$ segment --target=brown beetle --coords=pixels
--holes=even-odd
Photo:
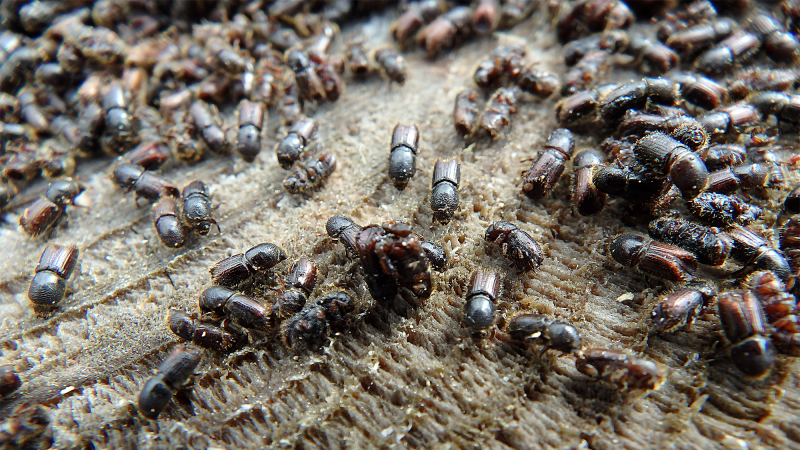
[[[472,273],[464,307],[464,323],[474,338],[482,338],[486,336],[486,332],[494,323],[496,310],[495,303],[500,294],[500,290],[501,282],[499,273],[495,271],[485,271],[478,269]]]
[[[334,153],[328,152],[322,152],[305,161],[296,161],[291,171],[283,180],[283,185],[287,192],[294,194],[300,194],[316,188],[320,187],[322,183],[336,169],[336,157]]]
[[[749,378],[758,379],[767,376],[775,362],[770,339],[766,335],[763,312],[758,300],[751,292],[743,291],[731,291],[717,295],[718,314],[727,339],[731,343],[730,354],[734,365]]]
[[[315,120],[308,118],[302,118],[294,123],[287,134],[276,147],[275,151],[279,163],[283,169],[290,169],[295,161],[299,161],[305,158],[308,152],[307,148],[314,137],[318,126]]]
[[[525,272],[538,270],[545,258],[540,245],[527,233],[518,228],[516,225],[506,221],[498,221],[489,226],[485,234],[485,241],[500,245],[502,249],[503,255],[511,260],[514,266]]]
[[[714,137],[719,137],[728,134],[740,134],[746,132],[759,122],[761,118],[758,109],[753,105],[740,102],[724,106],[698,117],[698,121],[705,127],[708,134]]]
[[[761,304],[767,320],[775,329],[771,336],[772,341],[778,351],[793,356],[800,356],[800,320],[798,313],[796,297],[789,293],[784,283],[772,272],[756,272],[748,278],[747,283]]]
[[[665,381],[664,370],[656,363],[616,350],[592,348],[584,350],[575,363],[578,371],[589,376],[609,383],[623,390],[651,390],[656,389]]]
[[[239,293],[223,286],[212,286],[202,291],[198,304],[201,311],[226,317],[241,327],[267,332],[274,328],[276,320],[272,307],[263,305],[253,298]]]
[[[690,58],[714,45],[717,42],[729,36],[734,30],[736,26],[735,22],[726,18],[721,18],[710,22],[706,22],[685,28],[670,34],[664,43],[686,58]]]
[[[660,333],[668,333],[691,325],[695,319],[717,294],[717,288],[709,281],[698,281],[687,284],[685,288],[679,289],[669,294],[655,305],[651,314],[651,318],[656,331]]]
[[[674,281],[689,281],[693,279],[697,266],[696,257],[691,253],[670,245],[660,243],[636,234],[622,234],[617,236],[609,243],[608,248],[610,254],[615,261],[627,267],[637,267],[644,272]]]
[[[384,236],[375,243],[374,251],[378,258],[383,272],[393,277],[399,286],[408,288],[417,298],[426,299],[431,295],[433,288],[433,283],[430,271],[430,263],[423,248],[421,239],[411,231],[409,226],[401,222],[385,222],[381,226],[385,232]]]
[[[628,28],[634,21],[633,14],[625,3],[617,0],[579,0],[564,4],[564,10],[558,17],[556,25],[557,36],[563,44],[593,32]]]
[[[306,257],[300,257],[290,268],[290,273],[286,280],[285,285],[289,288],[278,296],[274,306],[282,317],[287,318],[300,312],[303,308],[307,301],[307,295],[308,297],[315,288],[317,276],[317,267],[314,261]]]
[[[769,245],[766,240],[749,229],[734,224],[726,233],[733,239],[733,247],[731,251],[731,257],[736,261],[744,265],[745,267],[752,266],[759,269],[772,271],[777,274],[780,278],[785,280],[789,278],[791,274],[791,270],[788,262],[783,255]]]
[[[347,39],[346,43],[347,47],[346,57],[350,70],[354,75],[359,76],[366,75],[369,71],[369,60],[364,45],[365,39],[363,35],[354,35]]]
[[[391,25],[390,31],[394,39],[403,46],[421,29],[423,25],[432,21],[443,11],[444,3],[437,0],[424,0],[409,4],[409,8]]]
[[[176,248],[183,246],[186,239],[186,231],[184,225],[180,220],[180,214],[176,200],[172,197],[163,197],[152,209],[153,223],[160,239],[166,246]]]
[[[774,115],[780,121],[784,121],[795,124],[800,123],[800,95],[791,95],[780,92],[768,91],[758,93],[749,99],[751,105],[757,109],[764,116]]]
[[[114,181],[127,192],[133,190],[136,195],[135,199],[144,198],[151,201],[157,200],[163,196],[179,197],[180,191],[170,182],[156,173],[131,164],[120,164],[114,167],[113,173]]]
[[[330,217],[326,223],[326,231],[329,236],[342,242],[348,253],[355,255],[359,254],[356,246],[356,242],[363,228],[344,215],[336,215],[331,217]]]
[[[377,49],[374,54],[375,61],[385,75],[391,82],[395,82],[401,85],[405,82],[407,74],[405,66],[405,60],[402,55],[399,54],[398,51],[390,47],[382,47],[384,48]]]
[[[456,95],[453,117],[453,122],[457,133],[461,136],[467,136],[472,134],[475,128],[479,113],[478,106],[479,93],[471,89],[463,89]]]
[[[641,163],[660,174],[669,174],[670,180],[678,187],[685,198],[689,199],[693,198],[706,189],[709,183],[709,177],[707,169],[703,161],[684,144],[662,133],[656,132],[639,139],[634,147],[634,152]]]
[[[493,50],[488,59],[481,62],[473,75],[473,79],[476,85],[482,88],[492,88],[506,83],[510,80],[516,79],[522,70],[523,59],[526,53],[524,45],[520,43],[513,43],[506,45],[500,45]]]
[[[575,146],[575,140],[573,135],[567,128],[558,128],[549,135],[544,145],[545,150],[523,176],[522,192],[531,199],[540,199],[549,193],[553,188],[563,172],[566,163],[572,156]]]
[[[229,152],[229,145],[224,132],[217,123],[218,121],[218,113],[213,105],[210,106],[202,101],[198,100],[192,104],[189,111],[193,121],[201,137],[211,150],[217,153],[226,154]]]
[[[593,173],[595,167],[605,163],[605,154],[597,149],[585,149],[577,154],[573,160],[573,166],[575,174],[572,198],[576,209],[581,216],[592,216],[597,214],[604,208],[606,200],[606,194],[598,189],[595,185]]]
[[[718,229],[706,227],[680,218],[679,214],[675,213],[660,217],[650,222],[648,229],[650,237],[669,244],[675,245],[691,252],[696,256],[699,263],[715,266],[720,266],[724,264],[731,251],[733,245],[732,240]]]
[[[238,119],[239,129],[235,145],[235,149],[246,162],[253,162],[257,156],[261,149],[261,130],[265,115],[265,109],[263,103],[251,102],[245,99],[240,102],[238,109]]]
[[[800,57],[800,43],[792,33],[788,33],[783,26],[770,14],[762,10],[757,12],[749,18],[748,29],[762,40],[763,44],[763,50],[769,58],[778,63],[794,64]]]
[[[158,416],[166,407],[177,390],[186,383],[202,359],[202,351],[193,347],[181,345],[176,347],[158,367],[158,373],[146,382],[138,398],[138,410],[146,419],[156,420]]]
[[[762,163],[754,163],[726,168],[718,170],[709,174],[708,181],[708,191],[724,194],[732,194],[739,189],[776,188],[781,187],[783,179],[776,179],[775,174],[769,165]]]
[[[128,111],[128,103],[127,94],[119,81],[114,81],[110,85],[102,98],[102,103],[105,116],[105,124],[106,134],[101,141],[103,149],[108,153],[114,155],[122,153],[129,149],[135,144],[138,139],[137,130],[137,123],[135,119]]]
[[[456,6],[446,13],[439,17],[422,30],[417,37],[417,41],[428,57],[435,57],[442,49],[448,49],[452,47],[471,33],[471,23],[473,16],[473,12],[469,7],[463,6]]]
[[[320,296],[311,304],[284,322],[281,332],[285,345],[291,349],[303,347],[317,348],[322,345],[331,330],[344,326],[349,320],[349,315],[356,309],[352,298],[346,291],[333,291]]]
[[[227,353],[235,350],[243,345],[246,341],[246,335],[239,329],[228,321],[223,321],[223,325],[219,326],[212,322],[198,320],[181,311],[171,310],[167,320],[167,325],[174,334],[201,347]]]
[[[419,129],[416,124],[406,125],[397,123],[394,128],[390,148],[390,154],[388,168],[389,176],[397,189],[403,191],[416,171],[416,157],[419,151],[418,143],[419,141]]]
[[[731,35],[719,43],[714,47],[706,51],[699,56],[695,62],[695,67],[699,70],[706,73],[717,74],[725,73],[735,64],[740,64],[750,59],[759,49],[761,45],[760,39],[754,34],[743,31],[739,31]]]
[[[725,227],[735,224],[743,225],[747,225],[755,221],[763,215],[763,209],[759,207],[752,205],[737,197],[730,196],[711,192],[704,192],[686,203],[691,213],[705,222],[714,226]]]
[[[653,75],[658,75],[666,73],[678,64],[678,55],[669,47],[658,42],[654,42],[648,39],[641,37],[634,37],[623,52],[634,57],[634,64],[638,67],[641,72]]]
[[[234,286],[248,279],[256,272],[266,272],[274,266],[286,259],[286,253],[282,248],[270,243],[262,243],[251,248],[242,254],[235,254],[216,263],[210,270],[212,281],[216,284],[224,286]]]
[[[575,327],[567,323],[553,319],[541,314],[520,314],[511,318],[507,326],[507,330],[512,339],[528,344],[540,340],[546,343],[540,354],[544,354],[547,350],[552,349],[560,351],[562,355],[573,353],[581,350],[581,336]]]
[[[72,205],[74,201],[86,188],[81,184],[69,179],[52,182],[46,191],[44,197],[37,200],[27,208],[20,217],[19,222],[24,231],[33,237],[43,234],[47,234],[56,224],[65,212],[67,205]]]
[[[498,137],[502,129],[510,123],[510,116],[517,113],[517,93],[515,88],[499,88],[493,95],[488,102],[480,121],[480,126],[484,129],[494,138]]]
[[[437,160],[434,167],[430,205],[433,212],[433,218],[435,222],[446,223],[452,219],[453,214],[458,208],[459,204],[458,187],[460,182],[461,166],[460,162],[456,158],[448,161]]]
[[[46,313],[56,309],[64,296],[66,289],[66,280],[70,277],[78,262],[79,251],[74,245],[62,246],[50,244],[43,251],[28,290],[28,297],[37,313]]]
[[[221,230],[219,226],[212,216],[212,206],[208,189],[203,181],[195,180],[185,186],[182,193],[183,209],[183,216],[187,224],[196,232],[201,235],[206,235],[210,230],[212,225],[217,227],[219,233]]]

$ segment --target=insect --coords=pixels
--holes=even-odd
[[[238,117],[239,129],[235,145],[235,149],[245,162],[253,162],[257,156],[261,149],[261,132],[265,114],[264,104],[258,102],[254,102],[244,99],[240,103],[238,109]]]
[[[144,198],[151,201],[157,200],[163,196],[171,196],[177,198],[180,194],[179,190],[169,181],[157,174],[153,172],[131,164],[119,164],[114,167],[113,174],[114,181],[127,192],[133,190],[136,195],[135,199],[138,203],[138,198]]]
[[[763,311],[757,299],[751,292],[739,290],[721,293],[717,297],[718,312],[722,327],[727,339],[731,344],[730,355],[734,365],[748,378],[757,379],[763,378],[769,373],[775,362],[771,341],[766,335]]]
[[[346,291],[332,291],[317,298],[314,302],[284,322],[281,330],[284,342],[290,349],[298,348],[302,346],[313,348],[319,347],[332,329],[344,326],[349,320],[349,315],[356,309],[352,298]]]
[[[20,388],[22,384],[12,365],[0,365],[0,398],[7,397]]]
[[[762,163],[753,163],[718,170],[709,174],[708,181],[708,191],[724,194],[731,194],[739,189],[776,188],[782,184],[783,179],[776,179],[775,174],[770,165]]]
[[[265,272],[287,258],[286,254],[284,250],[276,245],[269,243],[263,243],[252,247],[242,254],[235,254],[216,263],[210,270],[212,281],[216,284],[224,286],[234,286],[248,279],[256,272]]]
[[[211,286],[202,292],[198,304],[201,311],[213,313],[226,317],[236,324],[245,328],[267,332],[273,329],[275,325],[275,318],[271,307],[263,305],[253,298],[237,292],[223,286]]]
[[[722,18],[688,27],[670,34],[664,43],[673,49],[687,59],[692,58],[700,52],[709,48],[721,40],[731,35],[736,27],[736,23],[729,19],[725,18]]]
[[[747,225],[759,219],[763,214],[763,209],[757,206],[752,205],[737,197],[710,192],[704,192],[693,199],[687,202],[690,212],[703,221],[713,226],[726,227],[736,224],[743,225]]]
[[[733,239],[733,247],[731,251],[731,257],[736,261],[742,264],[746,267],[751,266],[763,270],[768,270],[774,272],[782,279],[787,280],[791,274],[791,270],[788,262],[779,252],[771,247],[765,239],[748,229],[734,224],[726,233]]]
[[[644,73],[656,75],[664,74],[673,68],[678,64],[678,55],[669,47],[658,42],[654,42],[649,39],[637,36],[630,39],[628,46],[624,50],[625,53],[634,57],[634,64]]]
[[[564,171],[566,161],[572,157],[575,146],[575,140],[573,135],[567,128],[558,128],[549,135],[544,145],[545,150],[523,176],[522,192],[531,199],[541,199],[550,192]]]
[[[315,288],[317,276],[317,267],[314,261],[306,257],[302,257],[295,262],[290,268],[290,273],[286,280],[285,285],[289,288],[280,294],[277,299],[274,306],[282,317],[287,318],[300,312],[306,303],[308,297]]]
[[[153,223],[159,237],[164,245],[175,248],[183,246],[186,239],[186,231],[184,225],[180,220],[178,206],[176,200],[172,197],[163,197],[152,209]]]
[[[660,243],[636,234],[622,234],[617,236],[609,243],[608,248],[610,254],[614,260],[626,267],[638,267],[641,271],[674,281],[689,281],[693,279],[697,268],[697,262],[695,256],[691,253],[671,245]]]
[[[416,157],[419,151],[419,129],[416,124],[406,125],[397,123],[394,128],[390,148],[390,154],[388,168],[389,176],[392,180],[395,187],[400,191],[404,190],[410,180],[414,175],[416,171]]]
[[[683,101],[704,109],[709,110],[716,108],[725,102],[727,98],[727,90],[722,86],[713,80],[706,77],[683,73],[671,75],[670,80],[679,85],[680,96]]]
[[[759,49],[761,45],[760,39],[754,34],[744,31],[740,31],[731,35],[720,42],[712,48],[702,53],[695,61],[695,67],[702,72],[712,74],[721,74],[727,72],[733,65],[743,63],[749,60]]]
[[[383,270],[380,256],[376,251],[377,244],[384,239],[387,233],[385,229],[376,225],[370,225],[361,229],[355,240],[355,248],[365,275],[365,281],[372,297],[376,300],[383,301],[393,298],[397,293],[398,286],[394,278]],[[343,228],[345,221],[340,218],[335,221],[340,230],[338,235],[347,248],[348,235],[356,230],[350,224]],[[330,233],[331,227],[327,227]],[[331,225],[331,221],[327,224]]]
[[[296,81],[300,96],[306,100],[313,101],[322,101],[326,96],[324,85],[317,72],[313,62],[305,51],[299,50],[290,50],[286,56],[286,64],[294,71]]]
[[[547,343],[540,353],[544,354],[549,349],[560,351],[562,355],[576,352],[581,349],[581,336],[575,327],[567,323],[553,319],[547,316],[539,314],[520,314],[512,317],[507,326],[508,332],[512,339],[526,343],[532,343],[541,340]]]
[[[460,182],[461,166],[460,162],[456,158],[448,161],[437,160],[434,167],[430,204],[434,221],[442,223],[446,223],[451,220],[454,212],[458,209],[459,203],[458,187]]]
[[[353,255],[358,255],[358,250],[356,246],[356,242],[363,228],[344,215],[336,215],[331,217],[330,217],[326,223],[326,231],[329,236],[342,242],[348,252]]]
[[[542,99],[548,98],[555,92],[559,90],[561,83],[558,76],[550,72],[533,69],[533,66],[523,67],[516,79],[517,85],[522,91]]]
[[[408,8],[391,26],[390,31],[394,39],[403,46],[421,29],[423,25],[432,21],[442,12],[443,4],[438,0],[422,0],[424,1],[410,3]]]
[[[792,356],[800,355],[800,321],[798,317],[797,302],[795,297],[787,291],[785,284],[773,272],[755,272],[748,278],[747,283],[762,306],[766,319],[775,330],[770,336],[773,343],[778,351]]]
[[[564,3],[563,11],[557,16],[556,30],[559,40],[564,43],[574,40],[592,32],[597,32],[608,30],[627,29],[634,21],[633,14],[624,2],[613,0],[609,1],[597,0],[578,0],[570,3]]]
[[[291,171],[283,180],[283,185],[287,192],[294,194],[304,193],[309,190],[317,188],[336,168],[336,157],[334,153],[328,152],[322,152],[305,161],[296,161]]]
[[[651,317],[655,330],[660,333],[672,332],[691,325],[694,320],[718,293],[713,283],[706,281],[698,281],[687,284],[684,288],[675,291],[667,295],[654,306]]]
[[[49,133],[50,129],[50,122],[44,114],[40,106],[38,105],[36,96],[31,90],[24,88],[18,93],[18,100],[21,117],[38,133]]]
[[[584,350],[575,363],[578,371],[591,377],[602,380],[623,390],[651,390],[656,389],[665,381],[664,370],[654,362],[616,350],[592,348]]]
[[[746,158],[746,150],[743,146],[735,144],[717,144],[709,147],[701,154],[706,166],[710,171],[714,171],[741,165],[743,164]]]
[[[475,29],[476,33],[483,35],[492,32],[497,26],[499,18],[497,0],[480,0],[476,6],[472,21],[472,27]]]
[[[155,170],[165,163],[169,157],[169,151],[163,142],[146,142],[139,145],[126,154],[119,156],[118,163],[125,163],[140,166],[146,170]]]
[[[503,128],[507,126],[510,122],[510,116],[517,113],[517,93],[515,88],[499,88],[493,95],[488,102],[480,121],[480,126],[488,132],[493,138],[497,138]]]
[[[456,97],[453,115],[453,122],[457,133],[461,136],[466,136],[471,135],[475,127],[478,117],[479,112],[478,105],[479,93],[471,89],[463,89],[458,93]]]
[[[405,59],[395,49],[388,47],[384,47],[376,50],[374,54],[375,61],[382,70],[385,75],[390,81],[395,82],[401,85],[405,82],[407,75],[405,64]]]
[[[33,237],[48,233],[56,224],[66,211],[66,206],[74,204],[74,201],[86,188],[81,184],[69,179],[52,182],[46,191],[44,198],[39,198],[24,211],[20,218],[19,222],[24,231]]]
[[[138,138],[137,131],[137,125],[135,120],[128,111],[128,102],[127,95],[122,85],[119,81],[114,81],[110,85],[102,98],[102,104],[105,117],[105,126],[106,134],[102,140],[103,149],[108,153],[112,155],[116,155],[124,152],[131,148]]]
[[[350,70],[354,75],[361,76],[366,75],[369,71],[369,60],[364,45],[365,39],[363,35],[350,36],[346,43],[347,47],[346,57]]]
[[[464,324],[474,338],[482,338],[486,336],[486,332],[494,323],[496,311],[495,302],[500,294],[500,290],[501,282],[499,273],[495,271],[486,271],[478,269],[472,273],[464,307]]]
[[[800,221],[795,218],[791,218],[782,226],[779,232],[780,242],[779,240],[780,247],[787,259],[790,266],[791,273],[790,277],[787,281],[792,291],[796,293],[800,288],[800,283],[797,282],[797,278],[800,273]]]
[[[800,95],[791,95],[780,92],[769,91],[765,91],[756,94],[749,99],[750,103],[754,107],[764,116],[774,115],[780,121],[784,121],[795,124],[800,123]]]
[[[520,43],[516,42],[506,45],[501,45],[495,48],[489,56],[489,59],[482,61],[478,66],[473,76],[474,83],[481,88],[490,88],[505,84],[510,80],[516,79],[522,70],[523,60],[526,53],[524,45]]]
[[[315,120],[308,118],[303,118],[295,121],[287,134],[275,148],[278,161],[283,169],[290,169],[295,162],[305,158],[307,152],[307,148],[310,142],[314,138],[318,126]]]
[[[218,119],[218,114],[215,107],[210,106],[201,100],[196,100],[190,107],[189,112],[197,130],[204,141],[212,151],[223,154],[227,154],[229,150],[229,144],[223,131],[217,123]]]
[[[615,123],[622,118],[626,111],[633,109],[642,110],[647,105],[648,101],[666,105],[674,105],[677,100],[677,87],[670,80],[663,78],[643,78],[638,81],[632,81],[616,88],[603,97],[598,106],[598,115],[604,123]]]
[[[444,49],[451,48],[458,42],[464,39],[471,31],[470,25],[473,18],[473,12],[469,7],[463,6],[456,6],[437,18],[422,30],[417,37],[417,42],[426,53],[426,57],[434,57]]]
[[[252,64],[239,54],[232,48],[218,39],[211,39],[206,43],[206,48],[211,57],[211,61],[215,67],[232,75],[238,75],[250,69]]]
[[[138,398],[138,408],[143,417],[152,420],[156,420],[160,414],[166,407],[177,390],[187,382],[202,359],[202,351],[190,346],[178,345],[158,367],[158,373],[146,382]]]
[[[573,158],[573,166],[575,175],[572,198],[576,209],[581,216],[592,216],[597,214],[604,208],[606,200],[606,194],[598,189],[594,183],[593,177],[594,168],[605,163],[605,154],[599,150],[590,148],[580,152]]]
[[[212,206],[207,186],[202,181],[194,180],[185,186],[182,193],[183,207],[183,215],[186,222],[194,231],[201,235],[206,235],[210,230],[212,225],[217,227],[219,233],[221,230],[219,226],[212,216]]]
[[[740,99],[745,98],[752,93],[764,91],[773,91],[784,92],[800,84],[800,75],[795,70],[778,68],[753,67],[744,69],[736,73],[731,81],[729,82],[727,91],[729,96],[733,98]]]
[[[771,15],[763,11],[759,11],[753,16],[749,18],[748,29],[762,40],[764,53],[771,59],[776,62],[790,64],[795,63],[800,57],[800,43],[793,34],[787,32],[783,26]]]
[[[709,135],[713,138],[721,138],[728,134],[740,134],[749,130],[754,125],[760,121],[760,115],[755,106],[748,103],[741,102],[728,105],[711,111],[699,117],[698,120],[705,128]]]
[[[221,326],[210,321],[202,320],[197,320],[184,312],[171,309],[167,321],[169,329],[176,335],[198,346],[226,353],[234,350],[242,346],[246,340],[246,335],[232,323],[224,320]]]
[[[63,298],[66,290],[66,280],[69,279],[78,262],[79,250],[74,245],[64,246],[49,244],[43,251],[28,290],[28,298],[33,303],[34,309],[37,313],[44,314],[56,309]]]
[[[418,236],[411,232],[411,228],[405,223],[392,221],[383,223],[380,227],[386,232],[374,245],[374,252],[377,256],[383,272],[391,276],[399,286],[407,288],[418,298],[425,299],[431,295],[433,284],[430,269],[430,263],[422,246],[422,241]]]
[[[443,247],[431,241],[423,241],[421,246],[427,257],[433,269],[439,271],[443,270],[447,263],[447,255]]]
[[[647,135],[637,141],[634,147],[634,152],[638,160],[644,165],[660,174],[669,174],[670,179],[680,190],[685,199],[693,198],[706,189],[709,183],[709,177],[707,169],[701,158],[694,153],[684,144],[660,132],[656,132]]]
[[[730,238],[716,228],[711,228],[684,220],[676,213],[661,217],[651,221],[648,228],[650,237],[669,244],[675,245],[691,252],[696,256],[699,263],[717,266],[724,264],[732,248],[732,242]]]
[[[598,104],[598,93],[594,90],[583,90],[574,93],[560,100],[556,105],[556,113],[559,124],[563,126],[578,126],[590,121],[595,118],[596,111]]]
[[[499,221],[492,224],[488,227],[484,237],[486,241],[501,245],[503,255],[512,261],[513,265],[525,272],[538,270],[545,258],[540,245],[527,233],[518,228],[516,225],[506,221]]]

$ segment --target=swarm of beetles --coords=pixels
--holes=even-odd
[[[611,198],[619,198],[640,215],[651,216],[648,236],[628,231],[608,240],[608,253],[617,263],[678,284],[651,311],[655,333],[677,332],[715,308],[733,365],[751,380],[769,376],[779,353],[800,356],[800,320],[797,309],[800,263],[800,218],[800,186],[788,193],[776,218],[777,248],[756,225],[773,220],[765,201],[787,190],[785,170],[797,160],[780,144],[800,127],[800,77],[794,67],[800,59],[800,3],[791,0],[768,6],[739,2],[682,1],[550,0],[545,5],[564,53],[565,77],[538,69],[520,40],[501,45],[477,65],[471,86],[456,92],[452,119],[456,134],[470,141],[502,138],[523,101],[552,101],[558,124],[519,183],[526,201],[538,202],[552,194],[571,159],[573,170],[571,196],[578,215],[599,215]],[[13,207],[14,197],[39,175],[53,180],[47,192],[21,212],[19,226],[34,239],[52,239],[85,187],[71,177],[83,159],[105,154],[118,159],[107,174],[123,190],[152,203],[153,225],[164,246],[185,246],[190,230],[206,236],[216,224],[208,185],[196,179],[180,190],[158,172],[162,165],[233,156],[251,164],[259,157],[270,111],[279,115],[283,126],[274,154],[287,175],[282,184],[290,194],[311,195],[336,169],[337,155],[326,151],[315,120],[303,113],[306,104],[338,101],[346,82],[376,72],[401,86],[409,76],[402,53],[417,46],[431,59],[466,41],[517,24],[540,6],[531,0],[476,0],[469,6],[429,0],[406,3],[389,31],[395,44],[368,49],[362,35],[347,36],[345,55],[329,53],[345,18],[386,7],[388,2],[235,2],[119,2],[99,1],[91,5],[45,2],[3,2],[0,6],[0,134],[3,144],[0,209]],[[333,331],[344,329],[356,308],[355,295],[343,290],[316,292],[317,273],[315,261],[303,256],[293,263],[270,304],[243,293],[247,285],[277,278],[272,270],[288,256],[274,244],[259,244],[210,268],[212,285],[200,293],[197,312],[172,311],[166,322],[175,335],[193,344],[175,349],[143,388],[138,404],[142,416],[155,420],[203,359],[197,346],[227,353],[277,335],[290,349],[319,348]],[[584,348],[578,328],[545,315],[524,313],[510,318],[504,331],[494,329],[503,278],[500,272],[475,269],[469,281],[464,307],[463,325],[474,339],[499,339],[521,345],[537,344],[574,357],[577,371],[623,389],[655,389],[666,379],[661,365],[619,350]],[[360,276],[374,301],[385,302],[404,291],[423,301],[437,288],[430,269],[442,270],[448,262],[443,248],[413,232],[410,225],[397,221],[362,226],[339,214],[327,221],[326,230],[358,264]],[[37,313],[46,315],[59,307],[78,262],[77,246],[46,245],[27,293]],[[483,237],[510,261],[509,270],[531,274],[547,261],[540,244],[519,225],[501,220],[490,225]],[[434,224],[458,220],[461,162],[455,158],[435,161],[429,202]],[[421,131],[418,125],[399,123],[391,135],[387,174],[400,192],[416,174]],[[21,384],[11,366],[1,366],[0,395],[11,395]],[[615,65],[636,69],[643,77],[620,83],[605,83]],[[236,126],[230,130],[219,115],[219,106],[238,103]],[[635,20],[653,16],[656,21],[649,34],[626,31]],[[576,134],[596,144],[576,151]],[[723,290],[728,278],[740,278],[738,289]],[[724,279],[718,274],[735,263],[738,269]],[[741,22],[726,16],[728,11],[741,14]]]

